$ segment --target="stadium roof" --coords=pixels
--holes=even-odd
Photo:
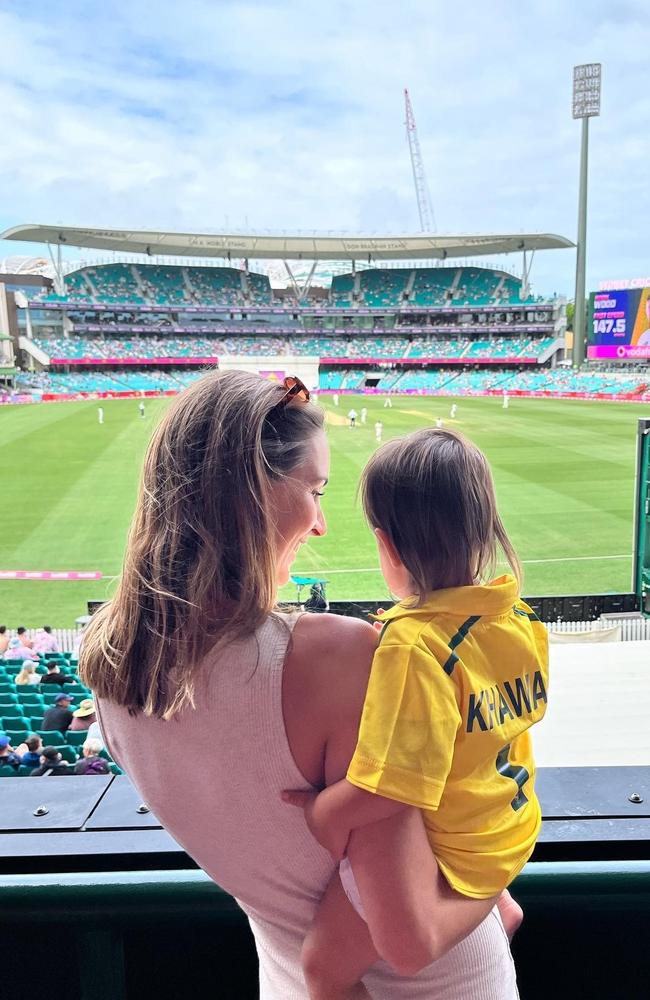
[[[401,236],[291,235],[194,234],[34,225],[23,225],[8,229],[0,235],[1,239],[99,249],[109,251],[140,253],[152,256],[158,255],[289,260],[361,260],[368,257],[374,260],[404,260],[462,257],[533,250],[571,248],[575,245],[568,239],[552,234],[526,234],[430,235],[420,234]]]

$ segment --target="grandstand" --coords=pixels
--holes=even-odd
[[[46,710],[53,705],[57,696],[62,692],[68,694],[75,702],[92,696],[92,692],[82,684],[76,673],[78,658],[69,652],[39,654],[39,659],[35,666],[36,673],[43,675],[47,673],[47,663],[55,662],[70,681],[61,686],[54,684],[16,686],[15,679],[22,667],[22,662],[0,658],[0,731],[10,738],[11,746],[20,746],[32,734],[40,736],[44,746],[55,746],[67,763],[73,765],[80,759],[84,742],[88,735],[86,731],[69,731],[64,734],[60,731],[43,729],[43,717]],[[16,768],[8,765],[0,765],[0,778],[30,776],[33,768],[22,765]],[[101,754],[109,763],[109,769],[114,774],[124,773],[104,749]]]
[[[205,366],[258,360],[287,365],[300,358],[309,363],[310,382],[322,390],[474,394],[506,389],[510,392],[575,394],[580,393],[642,398],[648,387],[643,371],[622,378],[591,372],[568,372],[556,366],[564,354],[565,309],[561,300],[541,301],[523,289],[522,282],[506,272],[485,267],[378,267],[333,276],[328,298],[274,296],[267,276],[245,269],[148,264],[110,264],[85,267],[66,276],[64,294],[46,291],[18,311],[19,341],[28,374],[20,379],[20,386],[48,397],[89,393],[177,392]],[[343,365],[345,370],[337,374],[332,368]]]
[[[565,358],[566,309],[564,301],[533,296],[525,269],[523,279],[502,268],[448,261],[449,255],[568,246],[558,237],[521,237],[513,247],[514,237],[421,237],[373,240],[368,260],[360,262],[369,242],[339,239],[323,240],[256,238],[250,246],[257,258],[271,257],[274,246],[290,273],[289,259],[307,256],[350,261],[350,271],[332,275],[328,289],[292,284],[284,289],[272,289],[268,276],[242,258],[239,266],[193,264],[189,255],[199,252],[182,237],[158,233],[147,245],[148,260],[86,265],[64,276],[43,292],[24,296],[15,309],[14,339],[23,371],[15,385],[39,398],[88,394],[173,393],[189,383],[204,366],[240,366],[278,371],[299,365],[302,379],[324,391],[338,390],[438,394],[478,394],[498,391],[640,399],[648,395],[648,380],[642,367],[622,378],[592,371],[568,372],[559,365]],[[114,250],[139,250],[144,234],[108,234],[66,229],[55,234],[73,245],[107,246]],[[151,262],[151,244],[159,251],[184,253],[186,263]],[[192,238],[205,252],[230,238]],[[34,235],[28,226],[4,235],[18,239]],[[52,231],[37,226],[41,239],[53,239]],[[244,255],[247,238],[242,237],[237,251]]]
[[[313,258],[334,257],[352,262],[350,272],[334,274],[329,289],[300,287],[272,290],[268,276],[242,260],[240,267],[130,261],[88,265],[63,276],[38,295],[29,293],[17,302],[13,332],[23,373],[16,386],[46,398],[87,393],[175,392],[206,365],[267,364],[274,368],[302,363],[302,373],[314,387],[337,384],[356,389],[408,391],[412,381],[429,393],[439,382],[434,373],[439,366],[554,366],[564,351],[565,310],[563,301],[535,299],[525,282],[505,270],[475,265],[450,266],[445,259],[454,253],[515,249],[514,237],[373,239],[368,262],[357,266],[356,259],[370,247],[361,240],[308,241]],[[105,246],[107,235],[67,229],[57,234],[57,241]],[[556,236],[518,238],[516,249],[570,245]],[[277,247],[280,258],[303,257],[303,237]],[[111,247],[138,249],[138,234],[112,234]],[[277,241],[256,239],[255,256],[268,258]],[[405,378],[405,366],[430,369],[425,377]],[[335,377],[328,369],[340,365],[361,375]],[[32,230],[20,227],[4,236],[20,239]],[[425,253],[441,263],[417,263]],[[41,228],[41,239],[51,235]]]

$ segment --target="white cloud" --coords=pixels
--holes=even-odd
[[[248,2],[143,0],[96,6],[71,0],[61,5],[5,3],[0,15],[0,105],[3,109],[1,228],[27,221],[177,229],[261,228],[382,231],[417,229],[417,214],[403,124],[403,86],[412,94],[438,227],[445,231],[550,231],[573,237],[576,223],[579,125],[570,119],[571,68],[576,61],[603,61],[603,117],[592,124],[588,284],[605,277],[645,273],[645,231],[650,224],[650,203],[645,174],[650,149],[646,65],[650,36],[644,3],[537,2],[526,7],[507,0],[468,0],[457,8],[432,0],[385,4],[362,0]],[[572,291],[572,253],[540,253],[532,274],[538,291]],[[6,242],[0,256],[14,253],[18,245]]]

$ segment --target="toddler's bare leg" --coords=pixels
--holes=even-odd
[[[370,996],[360,980],[362,976],[378,957],[365,922],[356,912],[345,894],[337,873],[333,878],[322,900],[302,948],[302,964],[311,1000],[364,1000]]]

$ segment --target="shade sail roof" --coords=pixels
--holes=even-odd
[[[420,234],[399,236],[293,235],[179,233],[35,225],[21,225],[9,229],[0,235],[1,239],[35,243],[44,243],[154,256],[164,255],[190,257],[240,258],[286,260],[391,260],[442,259],[538,250],[571,248],[575,245],[566,238],[552,234],[536,233],[456,235]]]

